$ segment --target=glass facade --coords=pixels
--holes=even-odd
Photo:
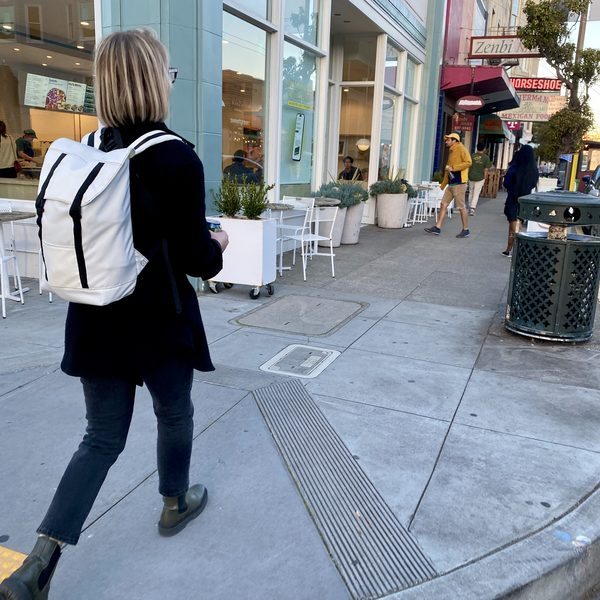
[[[399,168],[403,175],[405,177],[410,175],[409,170],[412,153],[411,143],[412,131],[416,109],[416,105],[409,100],[405,100],[404,103],[402,117],[402,124],[399,160]]]
[[[400,97],[385,92],[383,101],[382,112],[380,143],[379,158],[378,179],[395,176],[395,170],[391,162],[392,156],[393,130],[396,112],[396,107]]]
[[[60,137],[78,139],[99,126],[95,113],[92,83],[92,53],[95,43],[95,19],[93,2],[63,1],[58,11],[55,0],[37,0],[34,5],[17,2],[0,5],[0,121],[4,122],[10,139],[21,147],[26,146],[27,152],[19,156],[24,168],[19,175],[21,197],[34,198],[40,169],[47,148],[52,141]],[[0,182],[0,197],[7,189],[8,181],[4,177]],[[30,136],[23,142],[24,130],[34,129],[35,137]]]
[[[262,18],[267,18],[268,14],[268,0],[233,0],[231,4],[238,7],[242,9],[247,13],[253,14]]]
[[[373,110],[374,87],[349,87],[343,89],[341,104],[338,167],[338,175],[343,167],[343,158],[350,155],[354,161],[353,166],[358,167],[361,172],[363,180],[367,181],[369,173],[369,166],[372,138],[371,134]]]
[[[408,58],[406,66],[406,72],[404,92],[406,95],[414,98],[416,93],[417,74],[418,66],[412,59]]]
[[[375,72],[377,45],[375,36],[354,36],[352,37],[346,37],[343,42],[343,50],[344,54],[342,80],[347,82],[354,81],[358,82],[375,81]]]
[[[294,36],[313,45],[317,45],[318,23],[318,1],[314,0],[287,0],[284,4],[284,29],[286,34]]]
[[[223,13],[222,71],[222,127],[223,161],[222,167],[224,171],[234,164],[240,180],[245,173],[250,180],[263,178],[264,139],[266,95],[266,45],[267,33],[228,13]]]
[[[385,85],[397,89],[401,89],[402,85],[401,79],[400,58],[400,54],[399,50],[387,43],[386,51],[385,68],[384,81]]]
[[[316,77],[316,56],[286,41],[284,48],[282,71],[283,85],[281,131],[281,160],[280,169],[281,195],[307,196],[311,189],[313,160],[314,156],[313,147]]]

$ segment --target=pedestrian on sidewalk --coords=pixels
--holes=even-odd
[[[453,132],[445,136],[445,142],[450,151],[443,179],[440,185],[441,189],[446,189],[442,198],[437,221],[435,225],[424,230],[429,234],[439,235],[450,203],[454,200],[455,206],[460,212],[462,227],[461,232],[455,236],[459,238],[466,238],[470,236],[468,221],[468,214],[465,204],[465,199],[469,169],[472,163],[471,156],[465,147],[460,141],[460,134]]]
[[[507,257],[511,256],[515,237],[519,230],[519,222],[518,218],[519,208],[519,198],[528,194],[538,185],[539,178],[539,174],[534,155],[533,148],[528,145],[524,145],[515,153],[509,165],[509,167],[504,177],[503,184],[508,193],[505,203],[504,212],[508,221],[508,236],[506,249],[501,253]]]
[[[477,150],[472,156],[472,164],[469,170],[469,215],[474,217],[479,197],[488,174],[489,168],[493,165],[488,155],[485,151],[485,142],[479,142],[477,145]]]
[[[136,385],[147,384],[157,419],[157,454],[159,489],[164,498],[157,532],[166,536],[177,533],[202,511],[207,501],[207,490],[200,484],[188,486],[193,434],[193,406],[191,399],[193,369],[213,370],[195,291],[187,279],[187,274],[208,280],[222,269],[222,252],[229,242],[225,232],[209,233],[205,219],[203,166],[188,141],[168,140],[130,159],[131,214],[134,246],[145,255],[151,247],[168,247],[168,252],[149,253],[149,261],[138,277],[134,293],[105,307],[70,303],[66,320],[64,357],[60,366],[65,373],[82,378],[87,424],[82,442],[69,463],[38,531],[37,543],[20,568],[0,584],[0,600],[45,600],[61,549],[67,544],[75,545],[110,467],[124,449],[132,416]],[[101,134],[101,151],[127,146],[142,135],[153,130],[168,131],[165,122],[172,83],[167,50],[150,29],[138,29],[110,34],[99,43],[95,59],[95,95],[98,118],[106,127]]]

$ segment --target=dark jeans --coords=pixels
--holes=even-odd
[[[125,446],[133,411],[136,385],[133,380],[114,377],[81,378],[85,395],[87,427],[82,441],[67,467],[44,519],[37,531],[67,544],[77,544],[83,526],[109,470]],[[143,375],[143,379],[151,395],[158,424],[157,457],[159,480],[159,492],[165,496],[179,496],[187,491],[189,484],[189,470],[193,436],[193,406],[191,399],[193,368],[190,361],[183,359],[173,359],[154,371]]]

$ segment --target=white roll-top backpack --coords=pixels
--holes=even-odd
[[[128,147],[107,152],[100,150],[100,131],[89,134],[81,143],[65,138],[59,139],[52,143],[47,151],[41,172],[36,207],[43,262],[42,289],[49,291],[70,302],[101,306],[117,301],[132,293],[135,288],[137,276],[147,261],[134,249],[131,219],[129,160],[152,146],[170,140],[183,140],[172,134],[157,130],[143,135]]]

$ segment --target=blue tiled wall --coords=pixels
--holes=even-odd
[[[222,3],[214,0],[102,0],[102,27],[103,33],[140,26],[149,26],[157,31],[161,39],[168,46],[171,57],[171,66],[178,68],[178,77],[172,93],[170,114],[168,126],[196,145],[196,149],[205,166],[208,212],[211,211],[212,200],[209,190],[218,187],[221,177],[221,154],[222,150],[221,129],[221,61]]]

